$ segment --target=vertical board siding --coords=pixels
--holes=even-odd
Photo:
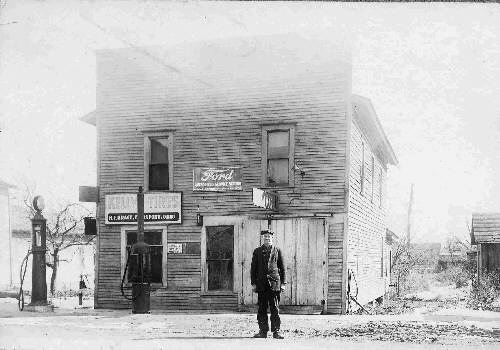
[[[344,288],[343,277],[343,267],[345,263],[343,259],[343,244],[345,231],[344,222],[345,214],[340,213],[327,220],[328,236],[328,283],[327,306],[327,312],[333,314],[341,314],[343,306],[342,293],[342,288]]]
[[[275,245],[281,249],[285,263],[287,284],[284,291],[281,295],[280,305],[309,306],[321,307],[322,302],[325,298],[324,292],[325,272],[327,258],[326,253],[324,219],[310,218],[289,218],[291,219],[271,220],[271,229],[275,234]],[[244,225],[243,236],[239,243],[239,249],[245,253],[236,261],[235,266],[241,266],[244,272],[237,278],[242,278],[241,287],[237,287],[242,296],[242,304],[247,305],[257,304],[257,294],[253,293],[250,280],[250,264],[253,250],[260,245],[260,231],[268,228],[268,220],[245,220]],[[237,279],[236,283],[241,284]]]
[[[347,247],[347,268],[353,272],[357,283],[358,291],[357,301],[364,304],[384,295],[386,283],[386,277],[380,274],[383,242],[386,230],[384,208],[380,205],[379,188],[383,186],[378,175],[374,176],[374,180],[372,184],[371,156],[375,158],[375,174],[382,172],[382,181],[385,177],[386,173],[385,167],[377,156],[372,150],[369,143],[362,134],[360,128],[353,122],[352,128],[350,157],[351,161],[349,199],[349,223]],[[365,185],[361,194],[360,170],[361,172],[362,148],[363,142],[365,147]],[[372,199],[372,186],[374,190]]]
[[[263,215],[270,211],[252,205],[252,187],[261,187],[261,130],[263,124],[278,123],[294,123],[296,132],[295,141],[295,161],[306,173],[305,177],[295,176],[295,187],[277,189],[280,197],[280,213],[289,214],[311,215],[316,212],[345,212],[345,187],[344,183],[347,130],[346,119],[346,97],[351,75],[350,67],[343,65],[300,65],[284,63],[280,74],[270,69],[262,72],[263,65],[253,68],[253,77],[240,72],[230,75],[219,64],[196,75],[182,74],[159,64],[146,55],[142,55],[131,50],[101,51],[98,55],[97,114],[99,161],[98,165],[100,196],[98,221],[99,225],[98,282],[96,307],[126,307],[129,303],[119,295],[120,275],[120,225],[104,225],[104,200],[106,194],[137,191],[144,183],[144,131],[168,130],[173,133],[173,190],[183,192],[182,214],[184,222],[180,225],[169,225],[167,229],[168,242],[200,242],[201,228],[195,224],[198,205],[201,215]],[[168,255],[166,286],[152,292],[151,307],[172,310],[218,307],[236,310],[239,296],[203,296],[200,292],[201,269],[199,255],[185,258]],[[242,167],[243,191],[215,192],[193,192],[193,167]],[[246,289],[243,297],[254,298]],[[253,67],[246,67],[248,73]]]

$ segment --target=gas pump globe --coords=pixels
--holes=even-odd
[[[46,271],[46,221],[41,212],[45,207],[43,199],[41,196],[36,196],[33,201],[33,206],[36,212],[32,220],[32,252],[33,256],[32,275],[32,293],[30,305],[47,305],[47,294]]]

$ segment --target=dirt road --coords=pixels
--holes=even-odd
[[[284,340],[266,339],[251,339],[252,334],[257,330],[255,314],[167,314],[155,313],[144,315],[132,315],[129,310],[116,311],[85,309],[58,309],[50,314],[18,312],[16,304],[0,304],[0,349],[208,349],[273,349],[277,348],[296,349],[388,349],[470,349],[474,348],[489,349],[498,349],[500,345],[500,313],[461,315],[457,313],[386,315],[369,316],[355,315],[336,316],[332,315],[282,315]]]

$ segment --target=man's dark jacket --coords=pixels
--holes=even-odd
[[[274,246],[272,246],[268,261],[264,261],[263,245],[254,250],[251,265],[251,284],[256,286],[256,292],[264,292],[265,290],[269,290],[269,286],[272,291],[280,291],[281,284],[286,284],[286,275],[283,255],[280,249]]]

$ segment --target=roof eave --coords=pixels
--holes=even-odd
[[[396,166],[398,163],[398,161],[394,151],[385,133],[378,117],[370,100],[370,99],[359,95],[353,94],[353,102],[357,102],[362,104],[367,107],[370,115],[372,129],[374,130],[382,143],[382,147],[381,151],[386,159],[387,163]]]
[[[85,122],[94,126],[96,126],[97,118],[97,114],[95,110],[94,111],[87,113],[78,119],[84,122]]]

